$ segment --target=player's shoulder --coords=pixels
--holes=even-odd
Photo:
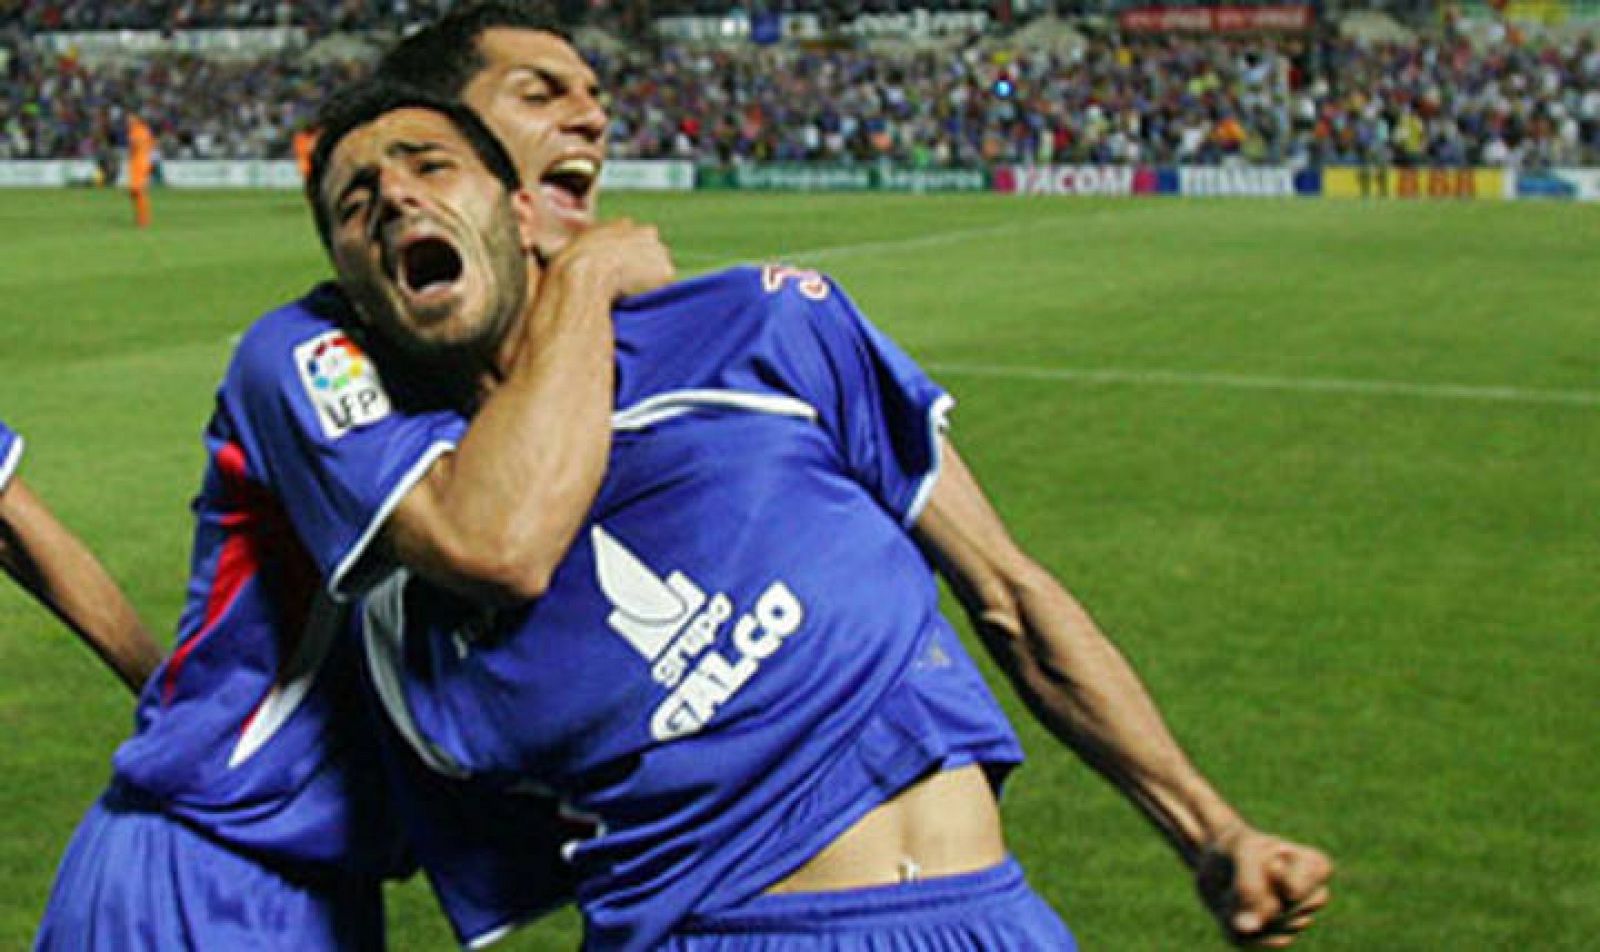
[[[743,313],[783,333],[785,328],[810,328],[830,322],[832,314],[844,299],[838,285],[826,274],[816,270],[780,263],[769,263],[731,268],[714,276],[739,302]]]
[[[356,347],[346,334],[354,316],[350,305],[336,285],[325,283],[316,286],[300,298],[269,310],[256,319],[240,337],[230,365],[230,376],[253,377],[260,374],[279,375],[317,349]]]
[[[353,313],[347,299],[333,283],[323,283],[316,286],[299,298],[268,310],[256,319],[240,338],[241,348],[278,347],[289,345],[331,330],[342,330],[351,323]]]
[[[837,295],[837,285],[821,272],[780,264],[736,266],[683,280],[649,293],[631,298],[624,304],[625,311],[658,312],[689,308],[699,310],[718,305],[765,311],[781,311],[810,303],[826,301]]]
[[[233,425],[262,435],[264,424],[280,429],[286,421],[330,440],[389,416],[394,406],[374,363],[361,342],[359,327],[347,300],[334,285],[324,283],[299,299],[262,314],[239,340],[219,391],[219,412],[233,421]]]
[[[820,271],[783,263],[765,263],[735,267],[719,273],[721,279],[747,297],[761,301],[780,311],[795,308],[810,309],[811,305],[832,300],[837,294],[837,285],[829,276]]]
[[[782,263],[768,263],[753,269],[758,274],[762,293],[789,303],[822,303],[835,299],[839,293],[837,285],[829,275],[821,271]]]

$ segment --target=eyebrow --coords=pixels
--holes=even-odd
[[[348,199],[351,194],[363,189],[371,190],[377,176],[377,171],[374,165],[369,164],[356,170],[343,185],[339,187],[331,198],[331,206],[335,211]]]
[[[445,143],[426,140],[398,140],[388,144],[383,150],[386,157],[412,157],[438,152],[454,155],[455,151]],[[332,203],[335,208],[341,204],[354,192],[364,188],[370,189],[377,177],[377,163],[367,163],[359,168],[351,175],[349,180],[339,187],[332,199]]]
[[[415,141],[411,140],[398,140],[389,144],[384,150],[385,156],[396,156],[409,157],[426,154],[433,152],[442,152],[453,153],[453,149],[446,143],[430,140]]]
[[[597,95],[601,88],[597,77],[591,70],[569,69],[528,63],[513,65],[507,71],[507,77],[513,80],[522,78],[522,74],[530,74],[546,84],[566,88],[580,84],[592,95]]]

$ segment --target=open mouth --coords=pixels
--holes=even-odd
[[[441,295],[451,290],[462,276],[464,266],[460,254],[450,242],[439,236],[428,236],[408,243],[401,251],[399,263],[399,275],[402,286],[414,296],[426,298]]]
[[[599,174],[599,163],[592,159],[574,157],[557,162],[546,171],[540,180],[546,193],[555,196],[563,206],[576,211],[585,211],[588,206],[588,197]]]

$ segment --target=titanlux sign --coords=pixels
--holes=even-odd
[[[1205,33],[1294,32],[1310,30],[1314,20],[1311,6],[1285,6],[1251,7],[1230,6],[1210,7],[1148,7],[1126,10],[1119,15],[1120,28],[1127,33],[1163,33],[1172,32]]]
[[[919,8],[907,12],[887,14],[862,14],[843,24],[840,33],[860,37],[922,37],[945,36],[984,31],[988,27],[989,18],[987,13],[979,11],[963,11],[935,12]]]
[[[926,38],[962,35],[986,30],[990,23],[989,13],[979,11],[934,11],[918,8],[904,12],[880,14],[862,14],[840,23],[834,29],[841,35],[865,39],[882,38]],[[678,16],[658,18],[655,23],[658,34],[672,39],[711,43],[741,43],[751,39],[751,19],[740,13],[723,17]],[[777,37],[794,40],[818,39],[826,33],[818,16],[806,13],[783,14],[778,24]]]

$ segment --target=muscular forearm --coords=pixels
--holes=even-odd
[[[136,693],[161,661],[161,653],[124,595],[90,551],[50,514],[49,510],[18,480],[0,493],[0,567],[68,625]]]
[[[1014,543],[958,454],[946,443],[941,447],[942,475],[916,525],[919,539],[962,601],[981,636],[1041,722],[1103,774],[1145,812],[1195,870],[1200,892],[1233,941],[1284,947],[1310,924],[1315,912],[1328,902],[1331,865],[1319,851],[1250,828],[1209,784],[1182,752],[1133,669],[1068,592]]]
[[[543,590],[586,515],[603,476],[609,450],[614,368],[610,312],[614,294],[580,262],[556,263],[546,275],[504,378],[480,409],[455,453],[443,458],[416,491],[408,495],[388,528],[388,540],[397,559],[437,582],[480,597],[511,599],[537,597]]]
[[[963,604],[982,638],[1041,722],[1140,806],[1189,861],[1241,821],[1195,769],[1175,742],[1137,675],[1074,598],[1047,572],[1017,547],[960,456],[946,442],[941,449],[941,477],[917,525],[919,537]]]
[[[1010,583],[1009,607],[980,611],[974,619],[1039,720],[1135,802],[1192,865],[1203,851],[1241,825],[1241,818],[1195,769],[1172,736],[1150,696],[1122,654],[1104,637],[1082,607],[1043,570],[1032,566]]]

